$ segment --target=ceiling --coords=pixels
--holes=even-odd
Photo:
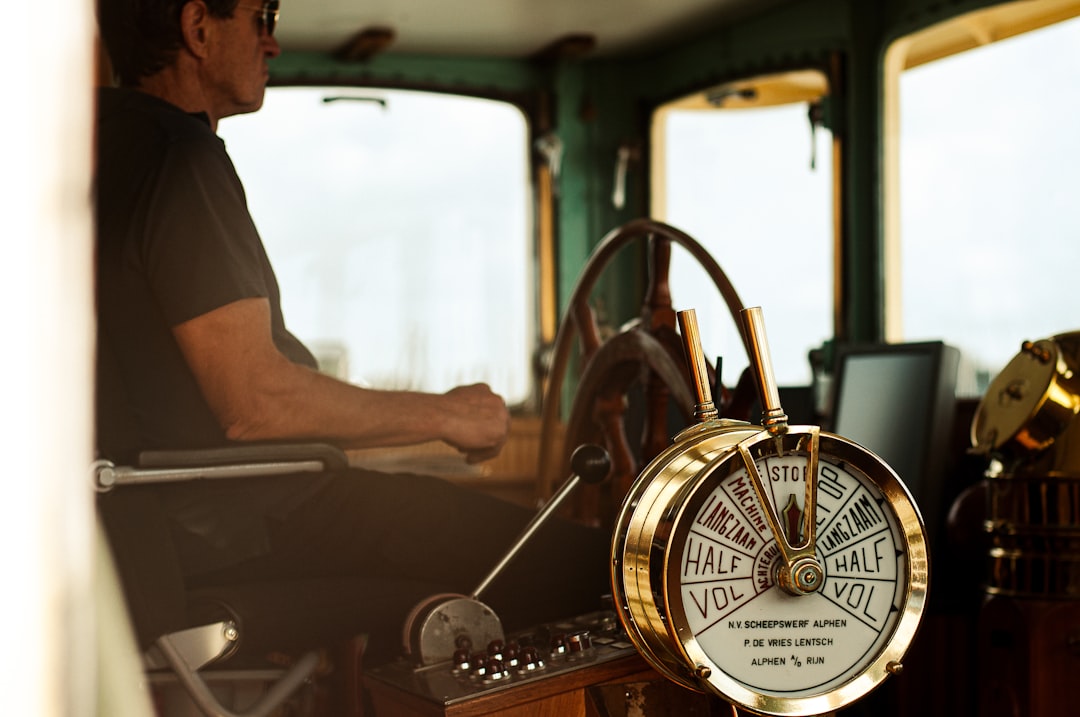
[[[391,28],[394,40],[385,52],[407,54],[466,55],[488,57],[527,57],[535,54],[569,35],[590,35],[596,39],[592,52],[596,56],[634,53],[690,36],[704,28],[744,15],[749,11],[758,12],[791,0],[283,0],[277,37],[284,50],[336,51],[357,33],[370,28]]]

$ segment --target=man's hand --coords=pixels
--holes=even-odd
[[[510,426],[510,415],[503,399],[492,391],[486,384],[475,384],[456,388],[442,395],[437,410],[443,411],[447,422],[445,428],[446,434],[443,440],[465,454],[468,463],[476,463],[495,457],[507,440]]]

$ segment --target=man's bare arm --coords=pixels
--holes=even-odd
[[[172,331],[207,401],[231,440],[306,439],[334,440],[351,447],[404,445],[442,439],[475,459],[495,455],[507,438],[510,417],[503,400],[483,384],[460,387],[443,394],[371,390],[345,383],[290,361],[278,351],[271,338],[270,308],[267,299],[242,299],[178,325]]]

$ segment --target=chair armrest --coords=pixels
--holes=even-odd
[[[348,467],[348,459],[345,452],[333,445],[322,443],[271,443],[267,444],[249,444],[203,449],[165,450],[142,451],[138,456],[138,468],[175,468],[287,462],[316,460],[323,463],[325,470],[338,470]]]
[[[96,461],[92,466],[94,488],[100,492],[106,492],[123,485],[174,482],[201,479],[214,479],[282,475],[296,473],[318,473],[347,467],[348,459],[344,452],[330,444],[259,444],[179,451],[149,451],[140,453],[137,467],[118,466],[107,460]]]

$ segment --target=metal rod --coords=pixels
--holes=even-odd
[[[188,481],[198,479],[216,479],[280,475],[304,472],[323,472],[327,466],[320,460],[309,461],[280,461],[256,464],[208,466],[185,468],[135,468],[124,466],[116,466],[106,461],[100,461],[93,466],[95,488],[100,492],[110,491],[117,486]]]
[[[714,403],[706,363],[701,345],[700,336],[695,309],[688,309],[677,313],[686,356],[697,399],[694,409],[695,418],[700,422],[718,419],[718,411]]]
[[[574,474],[556,493],[546,505],[531,520],[500,561],[487,575],[473,591],[470,597],[477,600],[481,595],[517,555],[536,531],[540,528],[577,486],[581,479],[579,475]]]
[[[750,360],[758,380],[758,385],[762,406],[762,425],[772,433],[777,434],[786,432],[788,419],[781,406],[778,387],[775,380],[761,307],[749,307],[741,312],[750,355]]]

